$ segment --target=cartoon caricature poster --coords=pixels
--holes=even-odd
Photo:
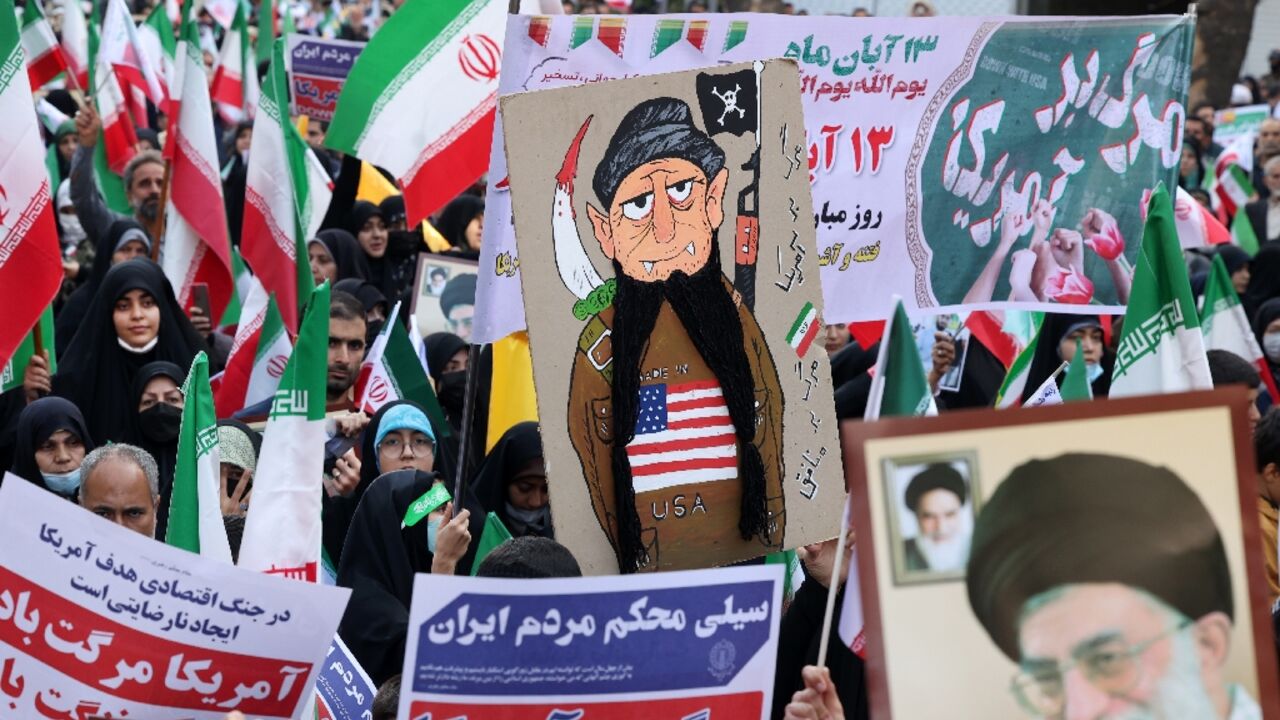
[[[804,158],[792,152],[804,138],[796,64],[780,59],[504,97],[501,102],[535,379],[557,539],[571,549],[587,574],[696,568],[728,564],[836,536],[844,494],[828,364],[820,342],[822,297]]]

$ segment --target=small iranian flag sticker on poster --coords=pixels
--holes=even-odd
[[[799,357],[803,358],[816,336],[819,327],[817,310],[812,303],[806,302],[792,326],[787,336],[787,342],[796,352]]]

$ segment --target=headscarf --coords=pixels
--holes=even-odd
[[[1019,623],[1027,601],[1055,588],[1073,584],[1120,584],[1151,595],[1193,621],[1215,611],[1233,617],[1231,573],[1221,537],[1213,519],[1197,494],[1169,469],[1121,456],[1080,453],[1028,462],[1014,469],[988,500],[976,521],[966,579],[969,601],[974,614],[1003,653],[1016,663],[1020,660]]]
[[[333,286],[334,290],[348,293],[357,298],[360,302],[366,314],[380,304],[383,308],[383,316],[389,316],[391,308],[386,297],[376,286],[361,278],[351,277],[339,281]]]
[[[1275,320],[1280,319],[1280,298],[1274,298],[1265,302],[1258,310],[1253,319],[1253,328],[1259,347],[1263,347],[1263,338],[1266,333],[1267,327]]]
[[[55,321],[55,347],[59,358],[64,357],[73,337],[83,324],[89,307],[112,266],[111,259],[117,248],[134,239],[142,240],[150,251],[151,241],[142,225],[132,218],[121,218],[112,223],[106,234],[99,236],[95,246],[94,260],[87,281],[71,294]]]
[[[160,497],[162,501],[157,509],[156,538],[164,538],[168,520],[169,506],[176,468],[178,437],[166,442],[156,441],[146,436],[142,429],[138,408],[147,383],[158,377],[168,377],[181,389],[186,377],[186,371],[173,362],[155,361],[147,364],[138,370],[131,387],[131,404],[129,416],[133,424],[131,443],[145,450],[155,459],[158,471]]]
[[[413,277],[412,267],[416,265],[417,251],[425,248],[421,242],[421,233],[415,230],[402,233],[391,232],[388,227],[387,250],[381,258],[375,258],[365,253],[358,240],[358,234],[367,222],[374,217],[386,218],[381,208],[370,202],[361,200],[354,203],[347,217],[347,226],[370,269],[366,279],[379,288],[391,303],[411,298],[411,288]],[[411,238],[416,235],[417,241]]]
[[[1204,175],[1204,169],[1202,149],[1198,141],[1190,137],[1185,137],[1182,144],[1182,150],[1191,149],[1195,157],[1195,169],[1192,175],[1188,176],[1179,175],[1178,181],[1180,186],[1189,190],[1200,186],[1201,180]]]
[[[379,209],[388,227],[399,222],[405,222],[407,217],[405,201],[403,195],[388,195],[379,205]]]
[[[123,421],[136,415],[137,398],[130,395],[135,376],[145,364],[158,360],[170,361],[180,368],[189,367],[196,353],[205,349],[204,342],[179,306],[169,282],[158,265],[146,259],[134,259],[111,267],[86,311],[84,320],[72,339],[66,352],[60,355],[60,367],[53,383],[53,394],[69,399],[81,409],[95,444],[124,441],[131,437],[130,423]],[[135,288],[143,290],[154,298],[160,313],[159,331],[155,347],[144,353],[134,353],[121,349],[113,322],[114,305],[119,298]]]
[[[1027,381],[1021,398],[1025,402],[1063,363],[1072,359],[1059,357],[1059,347],[1063,339],[1081,327],[1101,327],[1100,317],[1096,315],[1080,315],[1060,313],[1046,313],[1036,340],[1036,347],[1028,372]],[[1105,370],[1092,384],[1093,397],[1104,397],[1108,394],[1111,380],[1111,371],[1114,359],[1110,349],[1104,344],[1102,357],[1100,363]]]
[[[67,120],[59,125],[54,133],[53,144],[56,148],[65,137],[76,134],[76,128],[73,120]],[[54,150],[53,155],[55,156],[60,178],[69,178],[69,173],[70,163],[69,159],[64,159],[60,151]]]
[[[1223,244],[1217,246],[1216,254],[1222,258],[1229,275],[1233,275],[1241,269],[1249,265],[1250,261],[1250,257],[1247,252],[1235,245],[1229,244]]]
[[[430,375],[433,381],[438,383],[450,359],[457,353],[468,348],[468,344],[458,336],[452,333],[443,332],[429,334],[424,340],[424,346]]]
[[[481,464],[471,484],[472,500],[468,504],[471,508],[472,518],[483,520],[484,514],[494,512],[509,530],[516,534],[518,522],[513,522],[506,509],[508,502],[508,487],[518,472],[530,461],[544,456],[538,422],[521,422],[508,429],[490,451]],[[551,528],[529,528],[525,534],[535,534],[551,537]],[[473,530],[473,538],[478,536]],[[480,522],[481,533],[484,528]]]
[[[1265,302],[1280,295],[1280,243],[1264,243],[1250,262],[1250,281],[1241,299],[1246,313],[1251,319]]]
[[[385,216],[379,206],[371,202],[363,200],[357,200],[353,205],[348,215],[347,228],[351,236],[356,237],[370,219],[376,216],[385,220]]]
[[[324,247],[335,262],[338,282],[349,279],[368,280],[371,275],[368,260],[355,237],[350,233],[337,228],[320,231],[310,242],[317,243]]]
[[[251,472],[255,470],[263,436],[242,422],[231,419],[217,421],[221,462]]]
[[[434,481],[433,474],[404,470],[380,476],[369,487],[354,514],[338,566],[337,584],[352,590],[338,633],[377,687],[402,670],[408,626],[408,617],[415,573],[430,573],[433,557],[427,545],[427,521],[402,529],[401,524],[410,504],[430,489]]]
[[[76,406],[64,398],[50,396],[38,399],[23,409],[18,419],[16,437],[16,452],[10,472],[48,490],[34,457],[36,450],[56,432],[65,430],[77,436],[84,445],[86,454],[92,451],[95,446],[86,426],[82,415]]]
[[[441,211],[436,227],[439,232],[450,244],[455,249],[468,252],[474,251],[466,242],[466,230],[472,220],[484,213],[486,203],[480,198],[466,193],[455,198]]]

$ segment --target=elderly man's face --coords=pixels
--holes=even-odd
[[[1280,165],[1270,165],[1264,172],[1264,183],[1268,189],[1274,194],[1280,192]]]
[[[668,158],[645,163],[631,172],[619,186],[607,215],[588,204],[588,213],[604,255],[617,261],[626,275],[640,282],[666,281],[676,270],[692,275],[707,263],[712,249],[712,235],[724,220],[722,202],[728,175],[723,169],[710,181],[699,167],[684,159]]]
[[[923,494],[918,501],[915,512],[921,533],[935,542],[945,542],[954,538],[961,530],[961,514],[962,504],[959,497],[951,491],[942,489],[935,489]]]
[[[91,473],[82,479],[81,505],[98,516],[146,536],[154,538],[158,497],[153,496],[143,470],[135,464],[112,457],[101,461]]]
[[[1258,149],[1260,154],[1268,157],[1280,154],[1280,120],[1272,118],[1264,121],[1259,128],[1258,137]]]
[[[1197,629],[1181,626],[1175,614],[1159,606],[1149,596],[1122,584],[1088,584],[1068,586],[1024,616],[1020,625],[1019,639],[1022,655],[1022,670],[1048,704],[1061,704],[1060,712],[1041,711],[1045,717],[1132,720],[1144,718],[1200,718],[1221,717],[1209,685],[1221,682],[1208,660],[1218,656],[1212,648],[1204,649],[1191,636]]]

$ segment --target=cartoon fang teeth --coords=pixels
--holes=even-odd
[[[693,243],[691,241],[685,249],[686,252],[692,256],[695,256],[695,248]]]
[[[642,264],[647,274],[652,275],[655,262],[652,261],[642,261]]]

